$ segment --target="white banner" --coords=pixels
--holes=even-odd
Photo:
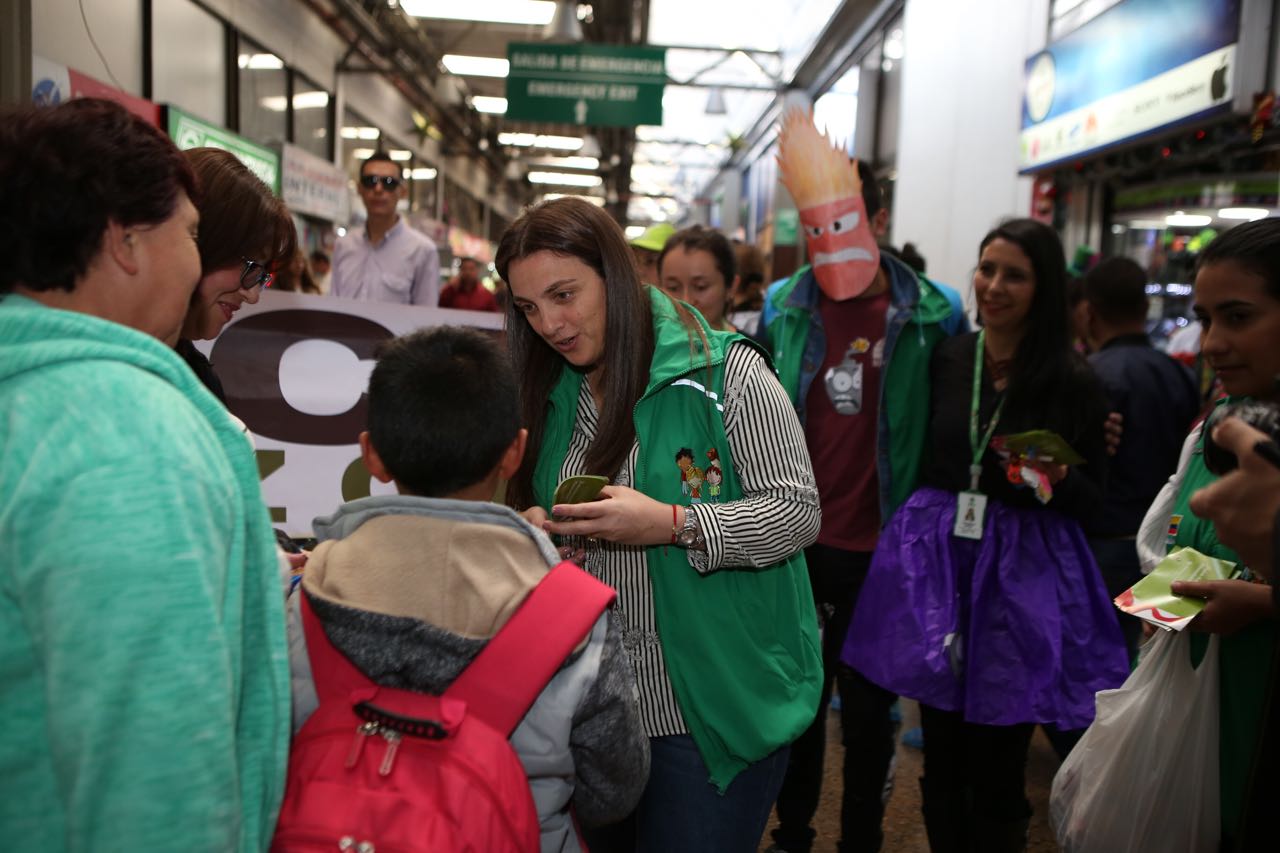
[[[461,324],[501,335],[503,314],[346,300],[267,290],[256,305],[245,304],[215,341],[197,342],[198,348],[210,357],[226,391],[230,410],[245,422],[254,438],[265,497],[276,525],[295,537],[310,536],[312,518],[333,512],[342,502],[371,494],[394,494],[393,487],[373,481],[361,463],[357,436],[365,427],[367,405],[365,395],[377,345],[386,339],[426,327]],[[459,393],[478,393],[484,389],[458,389]]]
[[[1022,130],[1020,163],[1024,172],[1148,132],[1230,102],[1236,45],[1228,45],[1136,85],[1069,112]],[[1054,83],[1051,62],[1042,69],[1036,65],[1028,84],[1032,105],[1039,99],[1052,98]]]

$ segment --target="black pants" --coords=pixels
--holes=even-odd
[[[1023,850],[1031,807],[1025,795],[1025,767],[1034,725],[990,726],[965,722],[960,713],[943,711],[921,704],[920,709],[924,740],[924,775],[921,780],[923,813],[932,853],[1000,853]]]
[[[842,851],[879,851],[882,839],[883,789],[894,750],[893,728],[889,712],[895,696],[875,685],[839,660],[856,601],[870,564],[871,553],[846,551],[816,544],[805,551],[815,602],[824,622],[823,639],[824,682],[818,712],[813,724],[792,744],[789,766],[776,804],[779,826],[771,833],[777,846],[791,853],[808,853],[816,836],[810,824],[817,808],[823,775],[827,714],[833,681],[838,685],[841,702],[842,741],[845,747],[841,812]]]

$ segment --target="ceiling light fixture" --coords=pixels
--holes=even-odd
[[[560,168],[594,170],[599,169],[599,159],[592,157],[571,156],[567,157],[549,157],[535,158],[527,161],[532,165]]]
[[[1270,211],[1262,208],[1236,207],[1221,208],[1218,212],[1218,218],[1230,220],[1241,220],[1254,221],[1265,218],[1270,215]]]
[[[437,169],[429,167],[418,167],[411,169],[407,168],[403,170],[403,175],[406,180],[433,180],[437,175]]]
[[[503,132],[498,134],[499,144],[518,147],[533,147],[560,150],[577,151],[583,147],[584,143],[582,138],[547,135],[537,135],[530,133]]]
[[[1207,215],[1195,214],[1187,214],[1182,211],[1177,211],[1176,213],[1166,216],[1165,219],[1166,224],[1171,227],[1201,227],[1209,225],[1212,221],[1212,217]]]
[[[283,60],[272,54],[238,54],[238,68],[252,70],[275,70],[284,68]]]
[[[555,5],[554,13],[550,22],[544,27],[544,40],[552,42],[569,43],[581,42],[584,38],[578,15],[578,3],[574,0],[558,0]]]
[[[504,114],[507,109],[507,99],[503,97],[477,95],[472,97],[472,106],[479,112],[493,114]]]
[[[606,203],[605,199],[598,196],[593,196],[576,194],[554,193],[546,193],[541,198],[542,201],[549,201],[561,198],[578,198],[588,202],[598,207],[603,207]]]
[[[346,126],[341,129],[341,136],[345,139],[355,139],[374,140],[379,137],[379,130],[375,127],[356,127]]]
[[[455,0],[400,0],[400,6],[407,13],[416,17],[525,25],[544,26],[552,22],[556,9],[556,3],[551,0],[469,0],[465,3],[460,3]]]
[[[506,78],[509,72],[509,61],[504,58],[448,54],[442,57],[442,63],[448,72],[455,75]]]
[[[391,149],[388,153],[391,160],[399,162],[409,161],[412,157],[412,151],[401,149]]]
[[[569,186],[591,187],[600,186],[603,182],[602,176],[596,175],[556,172],[533,171],[528,174],[528,179],[531,183],[546,184],[553,184]]]

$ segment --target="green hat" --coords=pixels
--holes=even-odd
[[[661,252],[669,238],[674,234],[676,229],[668,223],[658,223],[649,227],[637,238],[629,242],[631,246],[655,252]]]

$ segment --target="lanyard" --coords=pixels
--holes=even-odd
[[[970,469],[970,481],[971,491],[978,491],[982,457],[993,436],[995,429],[1004,407],[1005,398],[1002,396],[983,436],[979,441],[979,413],[980,393],[984,351],[985,330],[979,330],[975,352],[969,429],[971,446],[973,457]]]

